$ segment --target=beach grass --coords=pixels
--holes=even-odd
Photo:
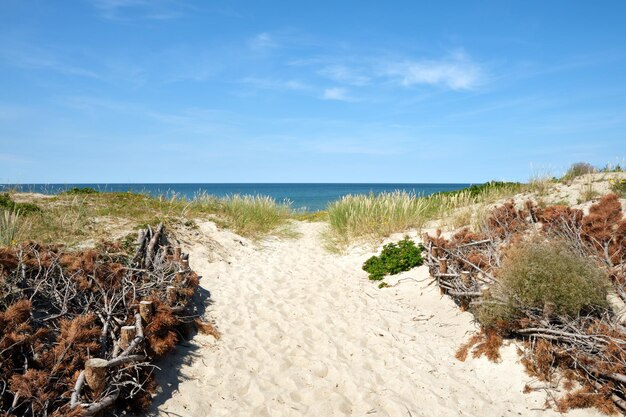
[[[205,219],[215,221],[219,226],[231,229],[240,235],[256,239],[271,234],[283,236],[292,236],[289,226],[292,212],[289,203],[278,203],[269,197],[263,196],[234,195],[220,198],[206,194],[200,194],[190,200],[174,194],[164,196],[152,197],[146,193],[112,192],[103,193],[71,192],[48,197],[29,197],[28,203],[16,203],[18,208],[27,204],[38,208],[25,215],[21,214],[20,227],[13,240],[19,241],[36,240],[43,243],[62,242],[70,246],[76,245],[90,239],[110,239],[113,232],[120,233],[125,229],[135,230],[150,224],[164,223],[170,226],[192,224],[193,219]],[[22,198],[19,194],[11,193],[11,197]],[[14,201],[7,198],[8,204]]]
[[[331,229],[334,233],[337,240],[347,242],[353,239],[370,236],[375,237],[385,236],[397,231],[421,227],[428,209],[427,201],[413,194],[402,191],[396,191],[377,194],[361,195],[348,195],[330,204],[327,211]]]
[[[261,237],[276,231],[280,234],[288,233],[288,222],[291,217],[292,211],[290,202],[278,203],[273,197],[258,195],[241,195],[237,194],[224,197],[218,197],[207,194],[200,194],[194,198],[189,207],[191,211],[219,215],[224,219],[226,226],[232,229],[241,235],[249,237]]]
[[[457,227],[470,224],[473,213],[482,204],[492,203],[499,199],[514,195],[524,190],[527,186],[520,183],[498,182],[494,181],[455,191],[437,193],[427,196],[417,195],[401,191],[364,195],[348,195],[330,204],[327,208],[330,230],[326,237],[327,247],[336,249],[356,240],[365,239],[379,240],[392,234],[412,229],[421,229],[427,222],[437,219],[449,219],[453,226]]]
[[[10,246],[14,244],[17,236],[20,229],[20,215],[19,211],[3,210],[0,214],[0,246]]]

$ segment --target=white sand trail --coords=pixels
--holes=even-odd
[[[330,254],[323,249],[319,236],[325,225],[321,223],[296,223],[302,236],[296,239],[271,239],[257,245],[226,231],[219,231],[209,222],[200,224],[202,234],[218,243],[226,259],[214,260],[215,249],[197,245],[190,247],[192,267],[202,275],[201,286],[211,291],[213,303],[208,308],[223,336],[218,342],[209,336],[198,335],[164,364],[158,378],[165,392],[156,399],[154,413],[163,416],[467,416],[556,416],[554,410],[543,411],[544,393],[522,394],[523,386],[532,380],[523,371],[513,346],[503,349],[503,361],[495,365],[484,359],[469,359],[463,363],[454,358],[455,351],[475,329],[469,313],[463,313],[431,284],[425,266],[400,275],[396,279],[408,278],[395,287],[379,290],[359,267],[371,253],[352,254],[341,256]],[[593,410],[576,410],[570,416],[597,415]]]

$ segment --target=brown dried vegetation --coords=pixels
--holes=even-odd
[[[473,234],[467,230],[462,230],[450,239],[426,236],[427,258],[431,273],[441,288],[462,306],[468,306],[483,326],[481,332],[471,337],[456,353],[458,360],[465,360],[470,352],[475,356],[485,355],[492,360],[498,361],[497,351],[504,336],[523,340],[527,348],[519,353],[528,373],[539,380],[552,383],[558,380],[568,393],[552,403],[560,412],[575,408],[593,407],[608,414],[626,411],[626,329],[620,318],[607,308],[602,287],[612,283],[616,293],[626,302],[626,223],[619,199],[614,195],[607,195],[591,206],[587,216],[583,211],[560,205],[540,209],[530,202],[520,211],[511,201],[494,209],[488,217],[481,233]],[[520,258],[519,248],[526,245],[541,247],[533,255],[536,264],[520,263],[517,271],[508,270],[511,259]],[[507,274],[516,276],[519,291],[507,291]],[[438,267],[441,256],[447,259],[447,274],[441,274]],[[594,275],[583,282],[581,276]],[[583,283],[592,287],[581,290]]]
[[[66,252],[61,245],[41,245],[31,242],[9,249],[0,249],[0,415],[67,416],[91,415],[87,407],[79,404],[97,404],[107,396],[113,396],[115,407],[138,413],[148,407],[156,387],[151,360],[169,353],[179,340],[183,328],[193,325],[194,305],[190,302],[198,285],[198,277],[179,259],[174,259],[173,251],[167,244],[167,238],[162,236],[152,255],[149,269],[140,258],[146,254],[145,245],[139,249],[144,255],[132,257],[115,245],[107,245],[99,251]],[[88,358],[102,358],[109,361],[119,356],[118,338],[121,325],[135,325],[137,304],[141,300],[151,300],[155,308],[152,319],[142,327],[144,335],[134,353],[139,358],[109,370],[106,389],[101,393],[92,392],[87,385],[78,394],[78,406],[70,407],[70,399],[74,386]],[[176,288],[176,301],[167,298],[167,286]]]

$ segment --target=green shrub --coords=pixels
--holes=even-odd
[[[625,198],[626,196],[626,179],[623,179],[617,178],[615,179],[609,179],[609,182],[611,190],[621,198]]]
[[[558,241],[541,242],[531,241],[521,244],[509,250],[506,258],[498,274],[500,283],[494,290],[494,297],[488,297],[478,313],[478,319],[484,325],[489,326],[501,321],[509,321],[517,318],[524,309],[543,309],[546,303],[553,303],[555,315],[574,317],[582,313],[589,313],[607,306],[606,298],[609,281],[607,273],[589,260],[581,257],[570,250],[564,242]]]
[[[41,212],[41,208],[35,204],[29,203],[17,203],[13,201],[8,193],[2,193],[0,196],[0,209],[2,209],[13,212],[19,211],[22,214],[30,214],[34,213]]]
[[[589,163],[585,162],[579,162],[572,164],[568,170],[565,174],[562,179],[564,181],[568,181],[580,176],[596,172],[595,167]]]
[[[62,192],[59,194],[70,195],[80,195],[91,194],[95,194],[99,193],[98,191],[93,188],[89,187],[73,187]]]
[[[494,194],[500,191],[504,194],[514,194],[523,190],[523,184],[518,182],[512,182],[496,181],[492,180],[485,183],[470,185],[470,186],[459,190],[439,192],[440,195],[449,195],[467,192],[470,197],[480,197],[486,194]]]
[[[385,275],[392,275],[409,270],[414,267],[422,265],[424,261],[420,253],[425,249],[421,244],[416,246],[414,242],[407,237],[396,244],[390,243],[384,246],[380,256],[374,256],[370,258],[364,263],[363,268],[369,275],[369,280],[382,280]]]

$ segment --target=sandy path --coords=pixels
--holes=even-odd
[[[523,385],[532,381],[522,370],[513,346],[503,349],[503,363],[493,364],[483,359],[469,359],[463,364],[454,358],[455,351],[474,329],[470,314],[462,312],[431,285],[425,266],[403,274],[398,279],[409,278],[393,288],[379,290],[359,268],[370,253],[339,256],[325,253],[319,240],[319,233],[325,226],[319,223],[298,223],[297,227],[302,236],[297,239],[273,239],[256,246],[226,231],[217,231],[211,223],[203,223],[200,232],[219,243],[229,255],[227,259],[210,262],[208,248],[201,246],[192,247],[191,266],[202,275],[201,285],[212,292],[211,317],[215,318],[224,337],[216,342],[212,337],[199,335],[165,364],[159,378],[165,392],[155,400],[156,413],[165,416],[426,416],[557,416],[554,411],[541,411],[545,398],[543,393],[522,394]],[[568,414],[572,416],[596,415],[592,410],[582,410]]]

